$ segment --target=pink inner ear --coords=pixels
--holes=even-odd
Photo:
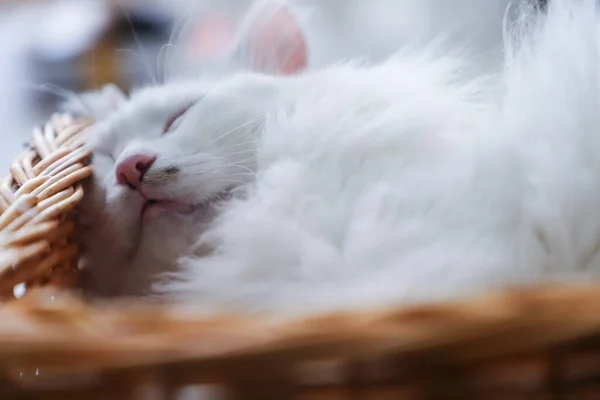
[[[306,42],[301,28],[290,11],[281,6],[273,6],[277,9],[264,10],[263,15],[254,26],[250,33],[250,40],[255,67],[265,72],[279,73],[286,75],[300,72],[307,67],[308,55]]]
[[[231,46],[235,38],[235,24],[227,18],[218,15],[214,15],[209,17],[204,18],[194,32],[192,38],[191,49],[193,53],[201,58],[209,58],[224,52]]]

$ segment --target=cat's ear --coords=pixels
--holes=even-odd
[[[308,59],[308,50],[304,33],[296,17],[288,6],[279,1],[264,1],[259,3],[250,10],[238,34],[235,54],[252,69],[264,73],[289,75],[300,72],[307,67]]]
[[[209,60],[220,56],[228,51],[233,45],[235,41],[237,28],[235,22],[227,16],[215,13],[202,18],[192,33],[190,49],[194,56],[202,60]]]

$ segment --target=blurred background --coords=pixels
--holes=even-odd
[[[76,92],[96,88],[108,82],[114,82],[125,89],[151,81],[160,69],[158,60],[161,47],[168,42],[174,25],[195,0],[0,0],[0,120],[2,124],[0,154],[0,168],[5,171],[28,138],[34,125],[43,123],[56,109],[64,90]]]

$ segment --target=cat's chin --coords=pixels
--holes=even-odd
[[[142,220],[149,220],[168,215],[185,216],[200,213],[210,215],[216,206],[231,198],[231,190],[226,190],[213,197],[206,200],[199,204],[189,204],[173,200],[162,200],[148,199],[141,208],[140,215]]]
[[[144,205],[141,211],[141,218],[144,220],[153,219],[166,214],[171,214],[188,215],[193,213],[198,210],[199,206],[196,206],[168,200],[149,200]]]

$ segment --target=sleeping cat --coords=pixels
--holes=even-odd
[[[227,86],[228,94],[256,85],[274,100],[245,120],[262,120],[259,131],[245,129],[251,141],[256,141],[255,182],[245,187],[243,198],[230,200],[200,239],[198,255],[186,258],[183,270],[159,289],[184,301],[226,309],[302,312],[426,301],[579,273],[597,273],[600,269],[600,218],[596,212],[600,195],[600,131],[599,96],[600,13],[594,0],[553,1],[545,17],[526,11],[507,39],[506,70],[500,81],[473,79],[465,71],[464,60],[426,47],[402,53],[375,67],[344,65],[289,78],[246,77]],[[207,96],[197,106],[210,108],[219,99]],[[207,247],[214,250],[208,257],[203,253]]]
[[[187,252],[205,230],[226,200],[234,196],[245,196],[246,185],[253,182],[256,169],[257,133],[263,129],[264,113],[268,108],[282,106],[277,101],[279,86],[288,86],[286,79],[279,83],[263,73],[290,75],[307,70],[310,59],[304,33],[292,10],[278,2],[266,1],[254,6],[229,46],[214,48],[213,63],[222,76],[218,78],[211,74],[180,82],[175,81],[135,92],[129,99],[112,85],[99,92],[84,95],[69,106],[85,106],[76,110],[82,113],[90,111],[99,122],[90,133],[90,143],[94,149],[95,178],[89,185],[81,216],[83,230],[82,241],[90,262],[84,285],[92,294],[105,296],[150,294],[159,273],[179,271],[178,258]],[[244,54],[252,60],[251,64],[239,57]]]
[[[219,80],[197,80],[150,88],[133,94],[130,100],[111,95],[118,109],[99,122],[90,133],[95,152],[96,180],[91,182],[82,212],[93,229],[83,236],[90,260],[86,288],[94,295],[157,294],[218,309],[309,311],[437,299],[500,286],[536,281],[554,274],[597,270],[600,221],[594,210],[600,194],[600,166],[597,161],[598,103],[598,12],[593,0],[556,0],[544,17],[526,11],[507,39],[506,71],[503,76],[474,78],[468,71],[469,62],[443,47],[425,46],[401,52],[385,62],[370,67],[349,63],[294,75],[303,69],[302,63],[289,63],[287,50],[301,47],[282,44],[254,49],[273,52],[254,59],[271,61],[254,65],[258,72],[278,61],[283,76],[239,72]],[[177,260],[194,244],[194,252],[180,264]]]

